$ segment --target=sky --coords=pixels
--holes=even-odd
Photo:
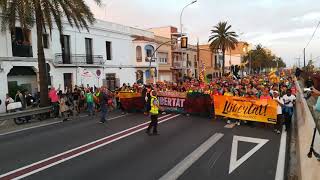
[[[182,21],[183,27],[183,31],[188,33],[190,41],[196,43],[198,38],[201,45],[207,43],[210,31],[219,21],[226,21],[232,26],[232,30],[236,32],[239,36],[239,40],[246,41],[254,46],[260,44],[267,48],[271,49],[273,53],[282,58],[290,66],[298,64],[298,60],[300,57],[300,65],[303,66],[303,51],[311,37],[320,19],[320,4],[319,0],[219,0],[199,0],[195,3],[184,10]],[[183,7],[193,0],[102,0],[103,4],[99,7],[94,4],[92,0],[86,0],[94,13],[96,18],[121,24],[143,29],[147,29],[153,27],[173,26],[180,27],[180,14]],[[315,62],[316,66],[320,67],[320,26],[313,39],[306,49],[306,63],[312,58]]]

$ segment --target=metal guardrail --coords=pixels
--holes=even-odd
[[[36,115],[44,113],[47,113],[51,111],[52,107],[51,106],[47,107],[37,108],[25,110],[16,112],[6,113],[1,113],[0,116],[0,121],[9,120],[16,118],[28,116]]]

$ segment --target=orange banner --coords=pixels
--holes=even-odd
[[[133,98],[142,97],[141,93],[126,92],[122,91],[120,92],[119,93],[119,98],[122,99],[129,98]]]
[[[218,95],[214,96],[214,105],[215,115],[218,115],[236,119],[243,120],[261,122],[267,123],[276,124],[277,120],[277,103],[273,100],[265,100],[253,99],[241,97],[237,97],[221,96]]]

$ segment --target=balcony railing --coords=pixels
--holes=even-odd
[[[94,65],[103,65],[105,61],[104,60],[102,55],[95,55],[89,56],[85,54],[76,54],[72,55],[68,54],[64,54],[58,53],[60,54],[55,54],[54,62],[53,63],[57,65],[78,65],[76,66],[83,65],[89,65],[87,66]]]
[[[12,52],[14,57],[33,57],[32,46],[30,45],[26,45],[22,44],[12,43]]]

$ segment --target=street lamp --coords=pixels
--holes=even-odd
[[[181,12],[180,17],[180,32],[181,30],[180,34],[181,32],[180,36],[182,38],[183,37],[183,33],[182,20],[182,16],[185,9],[189,6],[197,2],[197,0],[195,0],[185,6],[184,7]],[[183,61],[183,52],[181,48],[181,61]]]
[[[180,24],[181,38],[183,34],[182,23],[182,16],[185,9],[189,6],[197,2],[197,0],[195,0],[185,6],[182,10],[180,16]]]

